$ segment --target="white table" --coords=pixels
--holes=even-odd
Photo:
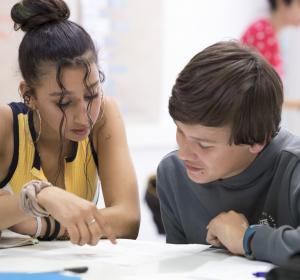
[[[170,279],[174,280],[179,279],[197,279],[202,280],[225,279],[256,279],[252,276],[252,272],[261,271],[268,271],[272,266],[266,263],[247,260],[241,257],[235,257],[229,254],[224,250],[209,248],[205,245],[172,245],[156,242],[148,242],[128,240],[118,240],[118,245],[112,245],[108,240],[101,240],[97,246],[76,246],[67,241],[40,242],[39,244],[32,246],[27,246],[0,250],[0,271],[29,272],[36,272],[57,270],[69,267],[84,266],[89,266],[88,272],[80,275],[82,280],[89,279],[114,280],[119,279],[126,280],[149,279]]]

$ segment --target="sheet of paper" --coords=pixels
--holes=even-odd
[[[31,245],[38,244],[39,242],[38,240],[30,237],[10,237],[4,236],[0,238],[0,249],[4,249],[16,247]]]
[[[118,239],[116,245],[111,244],[108,240],[101,240],[97,246],[92,247],[87,245],[82,247],[73,245],[72,247],[68,245],[59,247],[55,246],[46,250],[26,250],[30,251],[31,257],[53,258],[54,256],[56,260],[74,259],[89,260],[98,260],[105,263],[115,264],[127,266],[150,262],[157,261],[169,258],[187,255],[197,254],[210,247],[209,245],[189,244],[185,245],[177,245],[161,243],[147,242],[123,239]],[[41,241],[41,246],[43,246]]]
[[[208,262],[189,274],[189,279],[199,279],[220,280],[218,279],[227,280],[251,280],[258,279],[252,273],[259,272],[267,272],[274,266],[271,264],[265,262],[253,261],[247,259],[243,257],[232,256],[222,261],[212,261]]]
[[[47,280],[80,280],[80,278],[79,276],[71,275],[65,275],[58,273],[25,273],[27,272],[21,273],[10,272],[4,273],[6,272],[0,272],[0,279],[11,280],[21,280],[19,279],[26,280],[42,280],[40,279]]]

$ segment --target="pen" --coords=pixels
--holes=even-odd
[[[66,268],[62,270],[64,271],[67,271],[80,274],[80,273],[84,273],[87,272],[88,268],[87,266],[83,266],[81,267]]]
[[[77,267],[65,268],[60,270],[52,271],[48,271],[51,273],[67,272],[78,273],[78,274],[87,272],[88,268],[87,266],[80,266],[82,267]]]
[[[265,278],[266,274],[265,272],[256,272],[252,274],[254,275],[254,276],[258,278],[261,277],[261,278]]]

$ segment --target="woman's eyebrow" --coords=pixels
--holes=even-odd
[[[53,96],[55,97],[60,96],[62,95],[62,91],[56,91],[58,92],[53,92],[48,95]],[[93,83],[89,85],[88,84],[88,89],[90,89],[96,87],[99,83],[99,81],[97,81]],[[64,93],[65,95],[69,95],[72,94],[72,91],[65,90]]]

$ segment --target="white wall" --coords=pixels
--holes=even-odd
[[[266,15],[267,11],[266,1],[258,0],[164,0],[164,33],[163,40],[164,52],[163,56],[164,66],[163,93],[164,98],[162,111],[166,111],[166,97],[170,95],[170,91],[177,75],[181,70],[194,55],[206,47],[221,40],[235,39],[239,39],[242,33],[250,22],[258,17]],[[166,113],[163,117],[167,117]]]

